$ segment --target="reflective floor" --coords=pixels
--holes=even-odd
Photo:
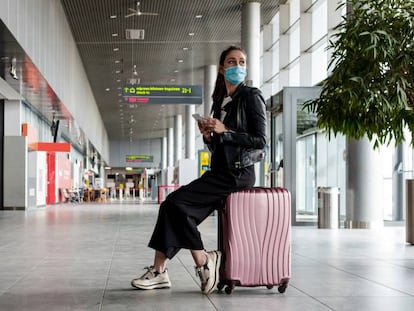
[[[209,296],[203,296],[199,290],[190,253],[184,249],[169,264],[169,272],[173,288],[150,291],[133,290],[130,286],[130,279],[143,273],[143,267],[152,263],[153,252],[146,246],[156,218],[158,206],[154,204],[125,203],[119,204],[69,204],[52,206],[31,211],[0,211],[0,310],[58,311],[63,310],[246,310],[373,310],[377,311],[414,310],[414,246],[405,244],[405,228],[401,225],[387,226],[380,230],[331,230],[306,227],[294,227],[292,231],[292,279],[285,293],[279,294],[276,288],[269,290],[264,287],[250,288],[236,288],[232,295],[214,293]],[[216,246],[216,216],[210,216],[200,227],[206,248],[211,249]]]

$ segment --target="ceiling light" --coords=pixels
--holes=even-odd
[[[120,60],[115,60],[114,63],[116,64],[120,63]]]
[[[192,36],[194,36],[194,34],[195,33],[191,32],[187,35]]]
[[[176,69],[175,71],[174,69],[174,73],[178,73],[180,71]]]
[[[117,17],[117,15],[112,15],[111,14],[110,19],[116,19]]]
[[[196,18],[202,18],[202,16],[203,15],[199,14],[194,17]]]
[[[104,89],[108,92],[109,90],[110,92],[110,88],[109,88]]]
[[[120,70],[116,70],[115,73],[118,74],[122,72]]]
[[[185,51],[189,50],[189,48],[187,47],[183,47],[184,52]]]
[[[180,63],[183,63],[183,59],[178,59],[179,64]]]
[[[116,52],[119,51],[119,48],[117,47],[112,50]]]
[[[118,35],[118,33],[112,33],[112,37],[117,37]]]

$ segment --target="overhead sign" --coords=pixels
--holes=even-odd
[[[126,155],[126,162],[131,163],[152,163],[153,161],[153,156],[147,155]]]
[[[125,103],[134,104],[202,104],[202,85],[127,85],[123,87],[123,98]]]

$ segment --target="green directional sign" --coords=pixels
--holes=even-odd
[[[124,102],[130,104],[202,104],[202,85],[125,85],[122,92]]]
[[[147,155],[126,155],[126,162],[129,163],[149,163],[153,162],[153,156]]]

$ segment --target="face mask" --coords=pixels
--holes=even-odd
[[[247,73],[246,74],[246,69],[245,67],[237,66],[233,66],[228,68],[225,70],[224,76],[227,81],[234,85],[236,85],[244,81],[246,77]]]

